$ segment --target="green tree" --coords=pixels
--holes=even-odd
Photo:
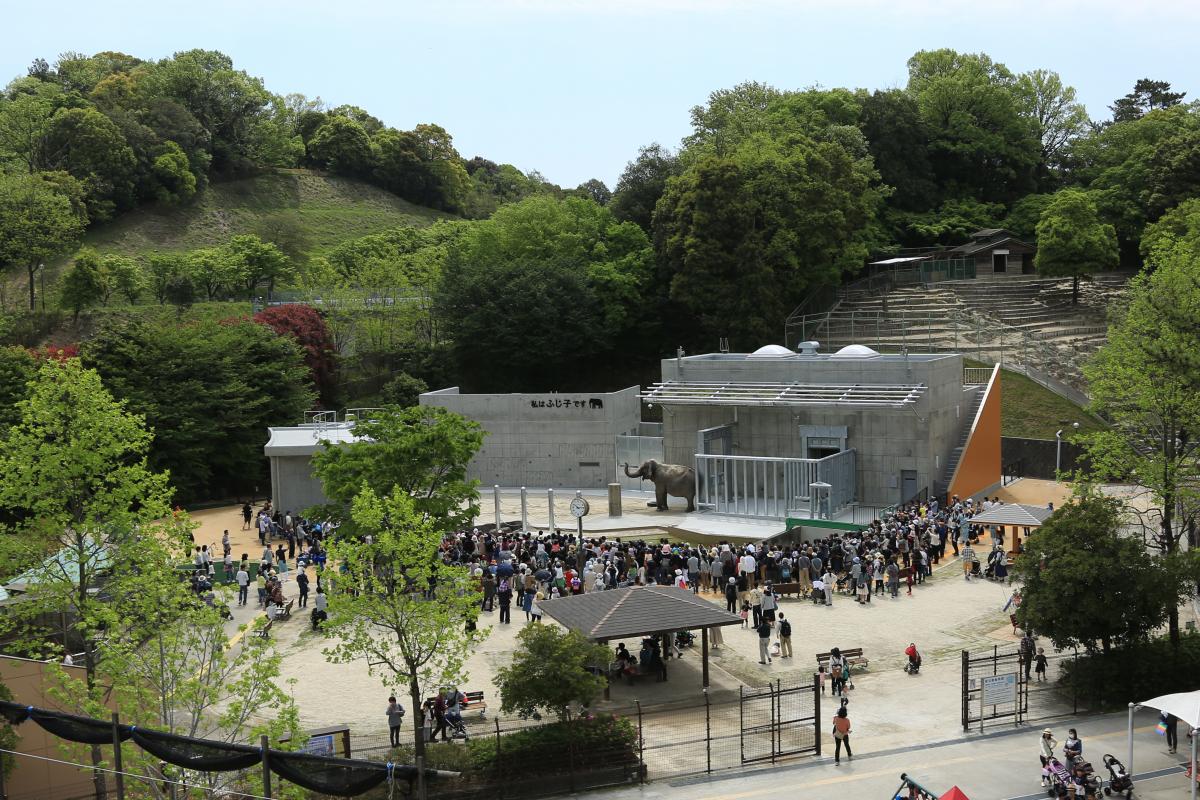
[[[161,153],[155,156],[153,163],[153,173],[159,187],[156,198],[159,202],[166,203],[186,202],[196,194],[198,182],[185,153],[177,143],[168,141],[161,148]]]
[[[237,265],[237,271],[242,281],[242,286],[251,297],[262,284],[267,284],[268,290],[273,290],[277,282],[287,282],[295,276],[295,271],[289,258],[273,243],[265,242],[254,234],[241,234],[233,236],[223,248],[225,256]]]
[[[133,198],[132,176],[136,165],[134,154],[118,127],[108,117],[94,109],[84,107],[59,110],[51,119],[44,139],[42,161],[47,169],[65,171],[80,181],[85,190],[89,218],[93,220],[108,220],[116,211],[130,206]]]
[[[74,203],[70,189],[79,189],[74,180],[63,176],[0,176],[0,263],[8,267],[23,267],[27,272],[30,310],[34,310],[36,302],[36,279],[45,262],[77,249],[87,221],[86,213]]]
[[[1019,624],[1049,638],[1059,648],[1083,647],[1090,652],[1100,650],[1107,654],[1112,647],[1142,642],[1167,619],[1168,610],[1176,605],[1184,586],[1176,580],[1179,576],[1163,569],[1147,552],[1141,541],[1121,534],[1122,508],[1118,500],[1095,493],[1078,497],[1058,509],[1025,543],[1025,551],[1014,562],[1013,575],[1022,585],[1021,602],[1016,611]]]
[[[601,206],[607,205],[612,200],[612,193],[604,183],[603,181],[594,178],[580,184],[574,191],[574,194],[585,199],[589,199]]]
[[[257,120],[268,111],[271,95],[263,86],[262,81],[234,68],[232,60],[221,52],[195,49],[176,53],[170,58],[156,63],[147,73],[145,80],[147,93],[179,106],[194,118],[208,138],[213,168],[219,172],[237,171],[248,165],[250,154],[255,143],[253,134]],[[177,142],[187,150],[184,141],[173,135],[163,137]]]
[[[429,387],[426,382],[402,371],[386,383],[382,389],[381,396],[386,404],[401,407],[410,407],[419,405],[419,395],[428,391]]]
[[[101,328],[81,349],[84,362],[98,370],[112,393],[146,418],[157,434],[149,456],[154,467],[168,472],[179,496],[185,501],[248,491],[265,484],[266,464],[262,450],[269,426],[300,419],[313,402],[312,383],[299,346],[291,337],[278,335],[268,327],[246,320],[186,324],[115,321]]]
[[[1176,240],[1179,246],[1154,249],[1154,270],[1137,275],[1130,285],[1128,306],[1119,312],[1106,343],[1084,369],[1091,390],[1092,410],[1114,421],[1112,426],[1083,437],[1095,481],[1119,480],[1135,487],[1127,504],[1127,515],[1139,523],[1146,543],[1169,560],[1178,552],[1185,533],[1192,545],[1198,545],[1195,532],[1200,516],[1200,497],[1195,480],[1200,469],[1200,394],[1200,253],[1189,242]],[[1171,642],[1179,644],[1178,610],[1173,606],[1167,616]]]
[[[859,126],[869,145],[870,152],[883,183],[894,189],[885,202],[889,208],[904,212],[922,212],[933,208],[939,200],[939,188],[935,182],[929,151],[930,132],[915,97],[900,89],[862,93]]]
[[[1156,109],[1165,109],[1179,104],[1187,93],[1172,92],[1170,82],[1144,78],[1138,80],[1132,92],[1117,100],[1109,107],[1113,114],[1113,122],[1124,122],[1138,119]]]
[[[472,225],[449,252],[436,299],[436,312],[453,344],[456,363],[480,384],[493,388],[561,386],[564,372],[579,357],[610,358],[636,335],[645,336],[651,300],[645,291],[651,282],[652,253],[644,233],[633,223],[618,223],[608,209],[576,197],[561,201],[538,195],[500,208],[491,219]],[[551,325],[544,314],[546,308],[572,308]]]
[[[149,470],[146,459],[152,438],[141,417],[130,413],[105,390],[97,373],[82,367],[77,359],[44,362],[30,388],[29,397],[18,404],[21,420],[10,431],[0,455],[0,507],[15,511],[18,523],[6,525],[2,544],[8,569],[30,568],[29,592],[0,619],[0,632],[19,649],[34,654],[48,655],[81,647],[88,700],[99,701],[104,688],[98,681],[99,645],[108,632],[120,631],[123,636],[134,623],[111,598],[122,598],[146,555],[181,533],[172,527],[167,476]],[[103,773],[95,772],[97,795],[103,797]],[[93,764],[100,764],[99,747],[92,747]],[[69,631],[63,631],[63,620],[69,620]]]
[[[131,257],[110,253],[100,258],[106,292],[103,302],[108,303],[110,293],[121,294],[131,305],[135,303],[146,287],[146,277],[140,264]]]
[[[576,631],[564,631],[550,625],[527,625],[517,636],[517,647],[510,662],[498,669],[494,681],[500,693],[503,712],[510,714],[515,713],[522,718],[537,717],[539,709],[549,710],[561,721],[567,721],[571,705],[589,706],[605,688],[606,680],[594,671],[597,667],[606,668],[611,655],[607,647],[589,641]]]
[[[1035,258],[1035,266],[1040,274],[1052,276],[1070,276],[1073,282],[1072,303],[1077,305],[1079,280],[1081,276],[1116,267],[1119,261],[1116,235],[1114,227],[1101,221],[1095,205],[1085,192],[1073,188],[1056,193],[1043,212],[1036,228],[1038,248]]]
[[[1034,172],[1039,160],[1042,147],[1036,126],[1030,118],[1023,116],[1014,75],[1002,64],[995,62],[985,54],[966,54],[947,49],[917,52],[908,62],[909,79],[907,89],[914,96],[929,131],[929,153],[938,185],[946,197],[968,197],[984,202],[1011,202],[1033,188]]]
[[[38,371],[34,357],[23,347],[0,347],[0,442],[4,439],[9,427],[19,421],[20,415],[18,403],[28,396],[28,384]]]
[[[669,286],[670,298],[700,324],[689,333],[689,342],[712,340],[727,335],[752,349],[777,337],[777,325],[812,287],[837,283],[844,271],[860,268],[869,250],[868,226],[873,221],[880,197],[870,159],[857,157],[838,141],[815,141],[796,134],[787,141],[752,138],[730,158],[706,157],[670,182],[654,216],[655,245],[661,272],[660,285]]]
[[[678,157],[656,142],[639,149],[637,157],[627,164],[617,183],[609,207],[616,219],[623,222],[633,222],[649,234],[656,204],[665,191],[668,179],[679,172]]]
[[[86,307],[102,303],[107,292],[105,276],[102,269],[100,257],[94,250],[84,249],[76,256],[72,265],[63,276],[60,291],[60,304],[64,309],[72,311],[73,317],[77,322],[80,312]]]
[[[340,174],[355,176],[365,175],[372,167],[371,138],[359,123],[351,119],[337,115],[329,117],[316,131],[307,144],[308,157],[318,165],[326,167]]]
[[[1042,69],[1036,69],[1018,76],[1015,88],[1019,103],[1025,114],[1034,121],[1038,138],[1041,143],[1041,165],[1044,170],[1057,166],[1070,142],[1087,132],[1090,122],[1085,107],[1077,101],[1075,88],[1064,85],[1058,73]]]
[[[195,283],[191,275],[187,273],[177,274],[176,273],[167,277],[163,285],[163,299],[176,307],[178,317],[182,317],[183,312],[193,305],[196,299],[196,290]]]
[[[478,511],[476,481],[467,479],[467,465],[481,447],[484,433],[477,423],[439,407],[416,406],[408,408],[387,407],[355,424],[356,441],[348,444],[327,444],[313,456],[313,474],[321,480],[326,496],[342,507],[342,516],[365,485],[377,488],[388,493],[395,488],[412,498],[416,512],[439,531],[448,532],[469,524]]]
[[[58,91],[48,88],[32,93],[18,93],[14,97],[0,99],[0,163],[7,161],[15,162],[31,174],[42,166],[42,148],[44,136],[56,107],[54,96]]]
[[[442,530],[428,514],[418,509],[413,500],[399,484],[381,498],[366,483],[353,501],[351,516],[356,528],[370,534],[370,538],[341,537],[330,547],[330,557],[345,566],[345,576],[329,596],[328,619],[322,630],[333,643],[322,652],[335,663],[365,660],[370,673],[399,694],[406,690],[411,703],[411,719],[419,720],[424,697],[445,686],[460,686],[467,678],[463,661],[483,635],[474,625],[480,613],[481,592],[465,567],[448,565],[441,557]],[[426,745],[421,727],[413,725],[416,762],[421,765]],[[438,504],[453,503],[459,499],[451,495]]]

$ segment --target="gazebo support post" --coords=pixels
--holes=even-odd
[[[702,628],[702,686],[706,691],[709,686],[709,628]]]
[[[1190,781],[1191,800],[1196,800],[1197,796],[1197,782],[1200,777],[1197,773],[1196,765],[1197,749],[1197,736],[1194,732],[1191,741],[1191,764],[1189,777]]]

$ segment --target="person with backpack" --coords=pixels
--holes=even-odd
[[[835,647],[831,651],[829,663],[831,683],[831,694],[836,695],[844,695],[848,669],[848,664],[842,655],[839,648]]]
[[[513,595],[510,578],[506,577],[501,579],[496,591],[496,597],[499,607],[499,624],[511,624],[511,606]],[[527,619],[530,611],[526,608]]]
[[[779,630],[778,636],[780,648],[780,658],[788,658],[792,657],[791,632],[791,625],[790,621],[786,619],[784,613],[778,614]]]
[[[307,607],[310,581],[305,570],[300,569],[295,579],[299,590],[298,607],[302,608]]]

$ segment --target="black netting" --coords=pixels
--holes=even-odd
[[[183,768],[207,772],[233,771],[248,768],[262,760],[261,749],[247,745],[228,744],[135,728],[131,728],[133,741],[143,749],[166,762]]]
[[[397,767],[387,764],[332,758],[299,753],[291,753],[272,750],[269,755],[270,769],[282,778],[304,788],[320,793],[337,796],[352,796],[364,793],[386,781],[391,773],[397,780],[405,778],[414,770],[410,767]]]
[[[32,707],[8,701],[0,701],[0,714],[5,720],[11,724],[18,725],[26,721],[29,717]]]
[[[34,708],[29,715],[31,719],[51,734],[70,741],[87,744],[112,744],[114,735],[112,723],[80,716]],[[130,734],[129,727],[119,726],[117,734],[121,741],[128,739]]]

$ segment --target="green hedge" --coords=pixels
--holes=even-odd
[[[1126,707],[1127,703],[1174,692],[1193,691],[1200,687],[1200,634],[1190,633],[1182,636],[1178,650],[1173,649],[1167,639],[1157,639],[1145,644],[1080,657],[1077,663],[1064,662],[1061,683],[1076,690],[1079,699],[1095,710]]]
[[[637,730],[628,718],[602,715],[565,722],[556,722],[503,734],[498,739],[494,736],[481,736],[470,740],[467,746],[473,771],[485,775],[494,770],[534,770],[538,772],[566,771],[573,762],[577,770],[592,767],[635,763],[637,759]]]

